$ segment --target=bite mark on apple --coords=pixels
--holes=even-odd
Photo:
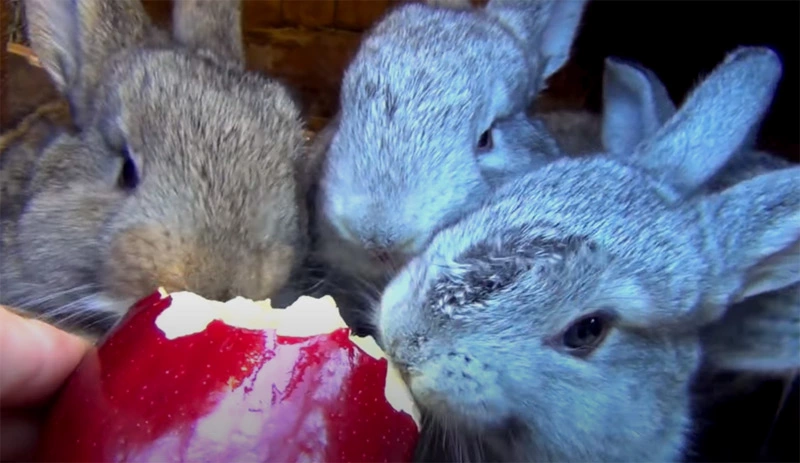
[[[158,288],[163,297],[171,296],[171,304],[156,318],[156,325],[169,340],[198,333],[204,331],[212,321],[218,320],[230,326],[253,330],[274,330],[278,336],[305,337],[326,334],[348,326],[341,317],[332,297],[326,296],[319,299],[303,295],[285,309],[272,308],[270,299],[257,302],[240,296],[224,302],[210,300],[192,292],[184,291],[170,293]]]
[[[410,415],[415,423],[417,430],[421,430],[421,414],[406,384],[401,377],[398,369],[389,361],[384,391],[386,399],[395,410],[402,411]]]
[[[405,383],[400,376],[399,371],[392,363],[385,353],[371,336],[363,337],[351,336],[350,340],[364,352],[377,360],[386,359],[388,363],[384,391],[386,399],[395,410],[404,412],[410,415],[414,420],[418,430],[421,428],[421,415],[409,390]]]
[[[158,288],[163,297],[171,296],[173,302],[156,318],[156,325],[169,340],[201,332],[206,329],[212,321],[219,320],[231,326],[245,329],[260,330],[273,329],[278,336],[307,337],[332,333],[338,329],[349,328],[341,317],[333,298],[327,295],[319,299],[303,295],[285,309],[276,309],[272,307],[269,299],[258,302],[241,297],[237,297],[226,302],[212,301],[190,292],[184,291],[168,294],[165,290]],[[421,426],[421,415],[411,394],[397,369],[372,337],[361,337],[350,335],[350,341],[368,355],[377,360],[384,359],[388,362],[384,388],[385,399],[394,409],[410,415],[419,430]]]

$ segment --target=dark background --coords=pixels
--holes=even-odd
[[[553,80],[552,98],[573,98],[571,105],[599,111],[601,102],[601,77],[605,56],[616,56],[637,61],[653,70],[665,85],[674,101],[680,104],[689,89],[722,60],[726,53],[741,45],[769,46],[779,54],[783,61],[784,72],[771,109],[762,127],[761,146],[775,150],[784,157],[797,161],[800,154],[800,1],[654,1],[648,0],[626,1],[592,0],[587,6],[582,27],[574,44],[572,61]]]

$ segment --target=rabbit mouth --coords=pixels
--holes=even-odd
[[[436,421],[457,427],[466,431],[484,434],[489,433],[506,433],[511,425],[516,422],[514,417],[507,414],[505,409],[485,400],[475,400],[475,397],[471,397],[464,401],[460,401],[457,396],[450,391],[440,391],[427,388],[421,384],[420,377],[415,377],[412,373],[411,378],[405,378],[417,403],[424,412]]]
[[[379,266],[383,273],[393,274],[403,267],[409,259],[409,255],[398,251],[382,249],[373,249],[367,251],[369,257],[373,264]]]
[[[477,407],[453,407],[442,404],[431,406],[424,403],[418,402],[423,415],[427,421],[447,429],[451,434],[466,435],[471,435],[475,437],[515,440],[517,436],[524,436],[526,433],[524,425],[515,417],[503,415],[495,416],[493,411]]]

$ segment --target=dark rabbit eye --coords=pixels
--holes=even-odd
[[[118,179],[118,184],[120,188],[130,190],[135,189],[139,182],[138,172],[135,163],[131,157],[127,147],[124,147],[122,151],[123,162]]]
[[[564,346],[571,350],[574,355],[586,355],[598,347],[605,338],[609,331],[611,326],[611,320],[603,314],[596,313],[579,319],[575,322],[564,332],[562,341]]]
[[[478,141],[477,147],[479,152],[485,152],[491,150],[493,146],[493,143],[491,129],[489,129],[482,133]]]

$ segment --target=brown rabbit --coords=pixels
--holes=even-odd
[[[56,86],[69,102],[68,110],[54,106],[40,110],[0,140],[0,304],[13,306],[63,328],[101,335],[122,316],[131,303],[162,286],[169,290],[190,290],[209,298],[224,299],[239,295],[255,299],[273,297],[282,290],[307,252],[307,211],[303,201],[310,165],[305,158],[303,127],[298,107],[281,84],[245,68],[240,22],[240,1],[180,0],[175,3],[172,35],[153,26],[139,0],[26,0],[25,8],[32,46]]]

